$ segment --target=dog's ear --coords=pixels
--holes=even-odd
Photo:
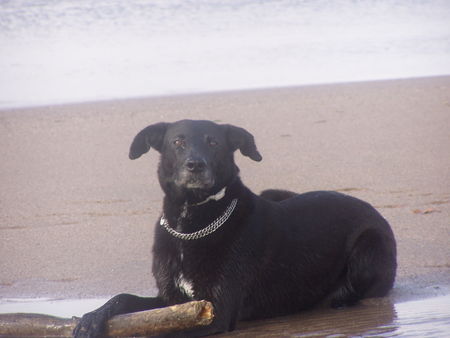
[[[129,154],[129,158],[133,160],[138,158],[145,153],[149,151],[151,147],[152,147],[160,153],[162,148],[165,134],[169,124],[164,122],[155,124],[149,126],[140,131],[135,137],[131,145]]]
[[[255,143],[253,135],[249,133],[249,132],[242,128],[231,125],[223,125],[226,129],[228,141],[233,151],[239,149],[242,155],[249,157],[255,161],[261,161],[262,157],[258,151]]]

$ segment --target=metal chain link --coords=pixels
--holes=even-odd
[[[185,240],[194,240],[202,238],[207,236],[211,234],[221,227],[229,218],[233,212],[237,204],[238,199],[233,199],[223,215],[221,216],[208,226],[198,231],[191,233],[182,233],[178,232],[169,226],[167,219],[163,215],[160,220],[160,224],[173,236],[180,239]]]

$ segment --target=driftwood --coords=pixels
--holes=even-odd
[[[193,301],[188,303],[152,310],[126,314],[116,316],[109,320],[107,324],[107,332],[108,336],[149,336],[174,331],[182,330],[210,324],[214,317],[212,304],[206,301]],[[15,314],[0,314],[0,336],[29,337],[37,336],[56,337],[72,337],[72,331],[78,323],[81,318],[73,317],[70,319],[37,314],[28,314],[19,313]]]

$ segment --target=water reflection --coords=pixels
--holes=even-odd
[[[292,316],[262,321],[241,323],[236,331],[229,334],[220,335],[223,337],[309,337],[313,336],[328,337],[354,336],[377,337],[409,336],[422,337],[447,337],[450,332],[450,296],[446,296],[394,304],[388,299],[377,299],[371,300],[355,307],[338,310],[328,309],[320,309]]]
[[[450,296],[438,297],[425,300],[413,301],[397,304],[394,306],[397,313],[397,318],[394,322],[395,328],[395,334],[399,336],[436,337],[448,337],[450,334]]]
[[[238,326],[238,330],[230,334],[220,335],[223,337],[245,337],[249,336],[268,337],[302,337],[319,336],[323,337],[330,336],[336,337],[343,336],[360,336],[358,335],[370,336],[374,335],[379,336],[391,336],[396,329],[395,323],[397,318],[395,307],[388,299],[377,301],[344,309],[320,309],[306,312],[291,316],[262,321],[242,323]]]

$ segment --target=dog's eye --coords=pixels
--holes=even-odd
[[[182,139],[175,139],[177,140],[173,140],[175,141],[173,142],[176,147],[185,147],[185,141]]]

